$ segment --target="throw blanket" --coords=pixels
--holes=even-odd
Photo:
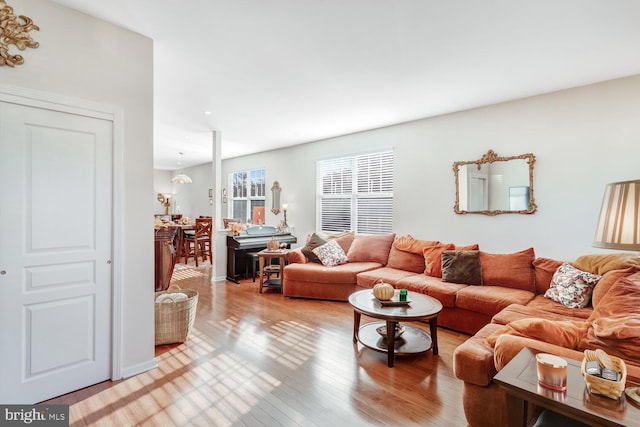
[[[493,348],[499,336],[506,334],[520,336],[537,340],[571,349],[576,349],[580,341],[586,334],[591,324],[585,321],[554,321],[543,319],[532,318],[528,319],[523,319],[512,322],[490,335],[486,340]]]
[[[593,325],[594,334],[599,338],[620,339],[625,339],[640,338],[640,314],[636,313],[628,313],[626,314],[620,314],[615,316],[602,318],[594,320]]]

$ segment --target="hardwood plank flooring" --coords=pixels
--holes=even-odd
[[[210,283],[211,268],[184,271],[174,283],[199,292],[196,321],[188,343],[156,346],[158,368],[121,381],[101,383],[48,401],[70,405],[70,422],[72,426],[347,426],[467,426],[461,404],[462,384],[452,373],[452,354],[457,345],[468,339],[467,335],[439,328],[439,357],[432,354],[397,358],[394,369],[386,367],[386,355],[352,343],[353,311],[348,303],[284,298],[281,294],[271,293],[259,294],[253,281]],[[371,320],[363,315],[363,323]]]

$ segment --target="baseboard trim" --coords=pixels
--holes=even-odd
[[[131,377],[156,368],[159,366],[155,360],[156,359],[152,359],[147,361],[128,367],[122,369],[122,379]]]

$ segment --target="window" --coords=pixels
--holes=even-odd
[[[255,170],[243,171],[231,173],[229,176],[231,190],[230,205],[230,217],[240,219],[252,223],[264,224],[265,214],[265,169],[257,169]]]
[[[317,162],[317,185],[318,203],[317,228],[322,231],[335,231],[354,230],[359,233],[370,234],[391,233],[393,225],[393,169],[394,155],[392,151],[325,160]]]

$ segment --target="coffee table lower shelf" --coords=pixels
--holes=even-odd
[[[432,348],[432,340],[429,334],[425,331],[419,328],[403,323],[405,330],[403,334],[395,340],[394,349],[394,355],[401,356],[406,356],[419,354],[427,352]],[[387,353],[387,346],[386,339],[379,334],[376,329],[381,326],[386,326],[386,322],[373,322],[362,325],[358,332],[358,341],[366,347],[383,353]]]

